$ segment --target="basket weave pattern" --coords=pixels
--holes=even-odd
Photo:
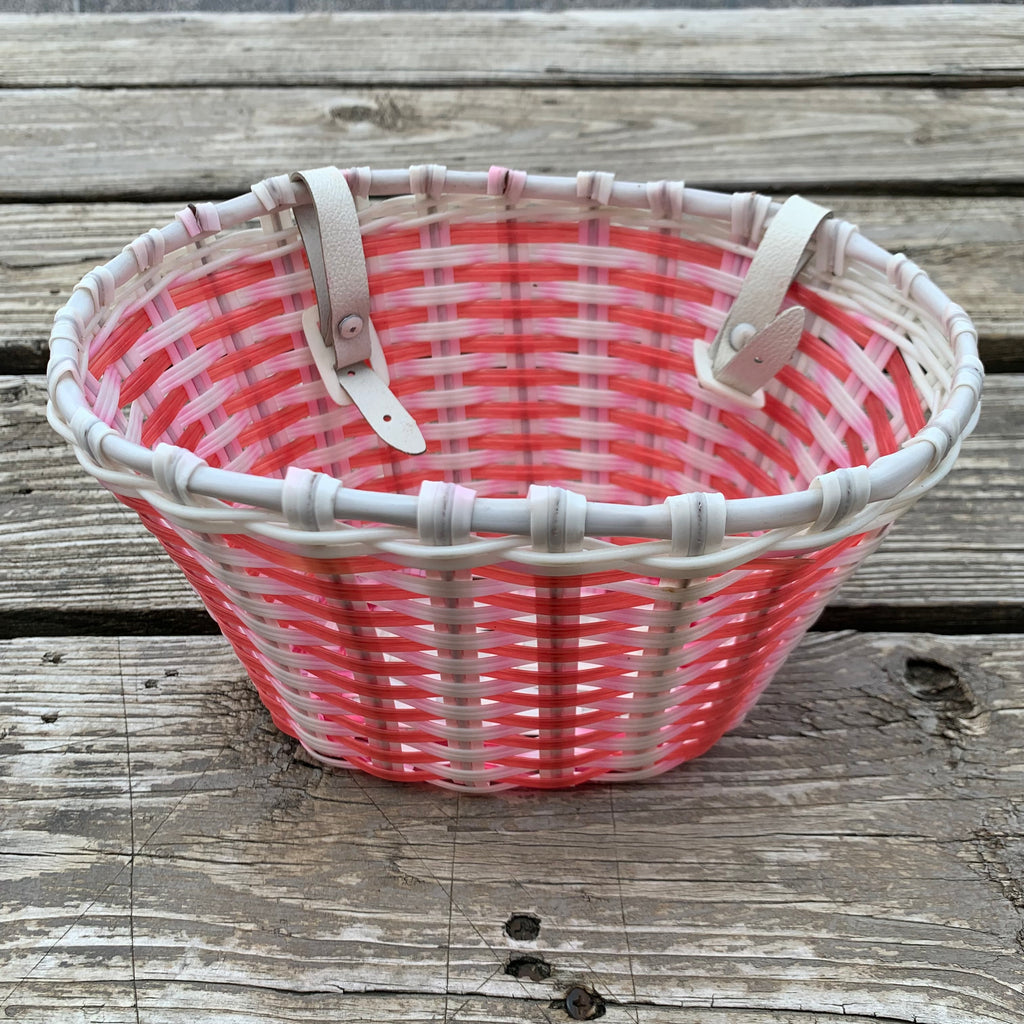
[[[694,376],[693,339],[712,339],[741,285],[769,206],[758,197],[736,197],[731,222],[666,208],[629,209],[585,197],[562,203],[441,192],[361,203],[360,218],[376,327],[389,365],[392,391],[416,418],[428,445],[427,454],[410,457],[384,445],[355,409],[330,403],[301,333],[301,313],[316,302],[304,251],[286,202],[257,225],[218,230],[209,208],[194,209],[195,242],[164,254],[152,233],[134,244],[140,271],[117,289],[96,272],[97,313],[80,328],[80,383],[91,411],[115,433],[154,451],[154,481],[114,465],[97,443],[65,424],[86,465],[141,517],[196,588],[248,671],[275,723],[320,759],[389,777],[473,790],[647,778],[699,754],[740,721],[824,604],[903,512],[946,470],[954,453],[941,452],[915,486],[886,502],[868,502],[867,466],[913,439],[949,397],[957,364],[946,324],[909,298],[914,274],[896,257],[885,272],[843,264],[844,225],[829,225],[831,241],[788,295],[810,313],[797,355],[768,386],[762,410],[744,409],[702,389]],[[726,534],[726,501],[809,490],[822,490],[821,512],[799,525]],[[285,481],[280,513],[194,495],[187,483],[199,464]],[[417,496],[415,522],[334,519],[334,502],[353,491]],[[595,505],[660,506],[662,534],[587,535],[588,509]],[[517,498],[527,513],[529,536],[470,528],[476,501]]]

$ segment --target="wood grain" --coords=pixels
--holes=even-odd
[[[0,895],[9,926],[0,933],[0,1006],[15,1019],[109,1021],[139,1021],[360,1021],[560,1021],[568,1016],[553,1007],[573,985],[587,985],[608,1002],[608,1019],[659,1024],[800,1024],[871,1019],[938,1024],[1009,1024],[1018,1020],[1022,988],[1024,772],[1019,741],[1024,642],[1017,636],[947,638],[904,634],[814,634],[804,642],[742,726],[698,761],[647,783],[473,798],[320,769],[275,729],[220,638],[19,639],[0,644],[0,812],[5,820]],[[535,981],[506,974],[508,963],[526,954],[548,963],[551,977]],[[541,919],[536,941],[513,941],[502,928],[514,912]]]
[[[205,1024],[449,1024],[567,1024],[571,1018],[553,1008],[550,993],[535,999],[525,992],[516,998],[475,994],[451,998],[434,993],[302,992],[286,988],[272,989],[262,985],[240,989],[237,982],[159,981],[149,981],[140,986],[140,1015],[136,1015],[130,986],[100,982],[75,984],[67,994],[51,983],[21,985],[18,1000],[11,1003],[24,1021],[63,1024]],[[699,1009],[682,1007],[661,1008],[645,1006],[607,1010],[632,1024],[891,1024],[891,1020],[837,1013],[826,1013]]]
[[[331,162],[393,168],[429,161],[460,168],[485,168],[496,163],[542,173],[574,173],[578,167],[610,168],[626,179],[686,178],[691,184],[781,192],[818,189],[921,193],[1014,190],[1024,181],[1018,143],[1024,132],[1024,91],[1013,88],[944,89],[879,87],[778,90],[763,88],[648,88],[629,84],[618,88],[390,88],[326,87],[262,88],[12,89],[0,94],[0,135],[18,143],[0,150],[0,202],[233,196],[268,174]]]
[[[995,4],[961,9],[938,5],[922,8],[731,11],[682,10],[642,11],[629,10],[498,13],[399,13],[285,16],[239,15],[40,17],[7,17],[0,21],[0,87],[75,85],[370,85],[484,83],[739,83],[787,81],[947,81],[958,84],[999,81],[1018,82],[1024,75],[1024,56],[1018,43],[1024,31],[1022,11]],[[754,16],[758,31],[749,31]]]
[[[9,635],[82,632],[135,632],[209,631],[213,628],[187,584],[136,518],[82,472],[64,441],[45,424],[43,380],[37,377],[0,379],[0,544],[6,571],[0,582],[0,630]],[[1020,629],[1024,590],[1024,553],[1018,541],[1024,527],[1021,510],[1024,497],[1024,375],[1002,375],[989,379],[980,422],[950,477],[903,518],[886,541],[832,602],[832,623],[908,625],[932,630],[977,631]]]
[[[0,1017],[35,1024],[554,1024],[568,1020],[566,993],[584,985],[603,1001],[608,1024],[1018,1024],[1024,999],[1024,547],[1024,163],[1024,8],[998,4],[736,11],[24,17],[0,14],[0,373],[0,440],[0,639],[0,701]],[[906,251],[976,317],[990,370],[982,419],[951,478],[907,515],[822,617],[866,632],[809,634],[740,728],[700,760],[645,784],[472,798],[321,768],[272,726],[232,653],[153,538],[81,470],[43,418],[42,368],[51,315],[82,274],[188,202],[237,194],[264,175],[326,163],[398,166],[430,160],[476,170],[497,162],[555,174],[600,166],[628,179],[687,178],[689,185],[807,194],[852,219],[885,248]],[[540,919],[535,941],[513,940],[503,926],[517,912]]]
[[[903,251],[927,270],[932,278],[973,315],[981,333],[982,354],[989,368],[1024,368],[1024,198],[868,197],[816,192],[807,196],[833,209],[837,215],[856,222],[865,234],[890,251]],[[39,373],[45,369],[46,346],[54,312],[85,273],[116,255],[126,243],[153,226],[165,224],[192,197],[184,196],[175,203],[0,204],[0,373]]]

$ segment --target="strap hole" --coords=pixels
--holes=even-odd
[[[385,414],[383,417],[383,421],[387,423],[391,422],[392,418],[393,417],[389,414]]]

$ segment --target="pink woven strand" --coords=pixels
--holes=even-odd
[[[527,173],[520,170],[514,170],[495,165],[488,170],[487,194],[493,196],[504,196],[509,205],[514,205],[521,199],[527,183]]]
[[[609,483],[609,449],[605,431],[598,425],[592,437],[583,441],[582,451],[592,454],[592,468],[587,467],[582,476],[585,490],[596,497],[602,495],[602,486]],[[612,191],[615,176],[596,172],[580,172],[577,179],[577,195],[597,204],[605,204]],[[587,373],[580,380],[581,387],[593,391],[597,400],[585,408],[583,417],[597,425],[608,423],[608,411],[600,400],[600,396],[608,392],[608,377],[600,373]],[[581,219],[579,237],[580,245],[604,248],[608,246],[610,229],[609,217],[596,214]],[[580,354],[598,357],[593,361],[607,363],[608,355],[608,340],[597,331],[593,336],[584,328],[581,334]],[[578,315],[582,321],[602,326],[608,322],[608,306],[588,301],[580,305]],[[583,264],[579,272],[580,281],[590,286],[607,286],[608,274],[605,269]]]

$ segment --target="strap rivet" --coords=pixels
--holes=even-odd
[[[757,333],[756,328],[751,323],[740,323],[734,327],[730,333],[729,338],[730,345],[734,350],[738,350],[744,347],[749,340]]]
[[[354,313],[346,316],[339,322],[338,327],[339,334],[343,337],[349,339],[354,337],[360,333],[363,329],[364,323],[362,318]]]

